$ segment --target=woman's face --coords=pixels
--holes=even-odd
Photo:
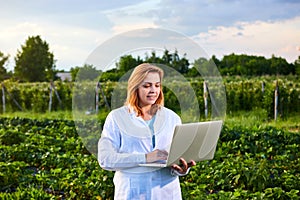
[[[141,85],[139,86],[138,90],[139,106],[142,107],[154,104],[159,96],[160,93],[161,83],[160,77],[158,73],[154,72],[150,72],[145,78]]]

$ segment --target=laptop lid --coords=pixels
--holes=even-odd
[[[175,163],[178,164],[179,159],[182,157],[188,162],[191,160],[198,161],[208,160],[213,159],[219,137],[223,123],[220,119],[219,121],[210,121],[206,122],[190,123],[178,125],[175,128],[171,145],[168,157],[166,164],[160,163],[152,163],[142,164],[139,166],[163,167],[170,166]]]
[[[213,159],[217,144],[223,124],[222,120],[217,121],[211,121],[195,123],[189,123],[176,126],[175,129],[173,138],[169,153],[167,164],[168,167],[174,163],[178,163],[179,160],[182,156],[188,163],[190,160],[199,161],[208,160]]]

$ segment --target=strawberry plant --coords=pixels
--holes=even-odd
[[[96,144],[85,143],[77,134],[74,121],[53,119],[38,119],[15,118],[0,118],[0,199],[113,199],[114,188],[112,183],[114,173],[101,169],[95,156],[88,151],[83,144],[89,144],[92,150]],[[300,199],[299,187],[300,183],[300,135],[299,131],[290,132],[282,129],[271,127],[253,127],[249,128],[237,126],[228,127],[225,122],[217,148],[214,159],[197,163],[187,176],[180,177],[183,199]],[[98,128],[94,121],[86,120],[77,123],[81,127],[90,127],[82,130],[90,131],[89,134],[99,137]],[[99,119],[99,125],[103,124],[103,119]]]

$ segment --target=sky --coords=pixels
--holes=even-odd
[[[26,1],[14,0],[6,1],[0,0],[0,52],[11,55],[6,67],[10,72],[14,67],[14,57],[29,36],[39,36],[49,44],[50,51],[54,54],[56,62],[56,69],[68,71],[70,68],[83,65],[91,53],[98,47],[112,38],[130,31],[149,28],[170,30],[183,35],[192,40],[204,49],[208,56],[214,55],[220,59],[224,56],[232,53],[264,56],[269,59],[272,55],[284,58],[292,64],[300,54],[300,0],[294,0],[210,0],[148,0],[144,1],[136,0],[113,0],[109,1],[99,0],[91,0],[87,1],[79,0],[30,0]],[[113,47],[118,52],[119,45]]]

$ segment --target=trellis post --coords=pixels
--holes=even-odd
[[[6,91],[9,96],[20,110],[23,111],[22,107],[20,105],[10,92],[9,92],[3,83],[2,84],[2,91]]]
[[[5,96],[5,90],[3,82],[1,85],[2,85],[2,97],[3,109],[3,113],[7,112],[6,111],[6,107]]]
[[[274,119],[276,122],[278,115],[278,104],[279,90],[278,81],[276,81],[276,86],[274,94]]]
[[[53,89],[58,100],[61,107],[62,107],[62,102],[58,93],[56,89],[55,88],[53,81],[51,81],[50,84],[50,91],[49,106],[49,112],[51,112],[52,105],[53,99]]]
[[[96,113],[98,113],[99,100],[99,96],[98,89],[100,89],[101,95],[103,97],[105,104],[109,111],[110,109],[110,107],[105,95],[101,85],[100,81],[98,81],[96,87]]]
[[[203,92],[204,100],[204,104],[205,118],[209,117],[208,116],[208,102],[207,97],[208,99],[208,90],[207,83],[205,80],[203,83]]]
[[[97,82],[95,90],[95,103],[96,104],[95,107],[96,105],[95,109],[97,115],[99,108],[99,91],[98,93],[99,86],[99,82]]]
[[[51,112],[52,106],[52,102],[53,98],[52,100],[53,96],[53,90],[52,85],[50,82],[50,87],[49,100],[49,112]]]

